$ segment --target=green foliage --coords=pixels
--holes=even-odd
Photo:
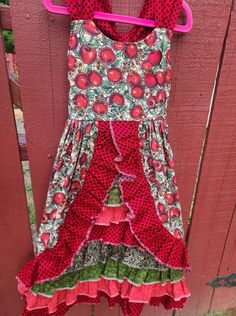
[[[0,0],[0,4],[9,5],[9,0]]]
[[[6,53],[13,53],[14,49],[14,44],[13,35],[12,31],[8,30],[4,30],[6,31],[3,31],[3,35],[5,50]]]
[[[14,47],[13,36],[12,31],[11,31],[5,30],[7,31],[3,31],[3,35],[5,50],[6,53],[13,53]],[[9,0],[0,0],[0,5],[9,5]]]

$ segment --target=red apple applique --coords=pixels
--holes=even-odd
[[[77,94],[74,99],[74,104],[80,108],[86,109],[88,105],[88,100],[86,95],[82,94]]]
[[[177,179],[175,174],[172,179],[172,183],[176,185],[177,183]]]
[[[85,128],[85,134],[88,134],[86,135],[90,134],[90,133],[92,126],[90,123],[88,123]]]
[[[139,105],[135,105],[133,109],[130,112],[130,116],[135,119],[140,119],[144,116],[144,112],[141,106]]]
[[[68,69],[72,71],[72,69],[73,71],[76,63],[76,60],[74,56],[73,55],[69,55],[68,58]]]
[[[131,86],[133,86],[139,84],[141,80],[140,76],[137,72],[133,71],[132,71],[128,73],[127,79],[127,83]]]
[[[172,218],[176,217],[180,217],[180,210],[178,208],[172,207],[170,209],[170,217]]]
[[[53,202],[58,205],[64,204],[63,203],[65,200],[65,194],[61,192],[57,192],[59,193],[54,194],[52,198]]]
[[[84,90],[88,89],[88,88],[90,85],[89,80],[88,82],[87,74],[83,73],[81,73],[77,75],[75,79],[75,84],[79,89]]]
[[[43,243],[45,250],[47,248],[49,241],[50,237],[50,233],[48,232],[43,232],[41,236],[41,242]]]
[[[72,151],[73,145],[74,144],[70,143],[66,150],[66,153],[69,155],[71,155]]]
[[[158,85],[162,85],[161,86],[164,84],[165,78],[164,73],[161,71],[157,71],[156,73],[156,77]]]
[[[68,176],[66,176],[63,184],[63,188],[67,188],[69,185],[70,181],[70,177]]]
[[[87,76],[89,83],[93,86],[98,87],[102,85],[102,78],[100,74],[96,71],[92,70],[94,71],[90,71]]]
[[[164,204],[160,202],[158,204],[158,209],[160,213],[165,212],[166,209]]]
[[[157,50],[159,51],[155,51],[150,53],[149,52],[148,59],[151,63],[151,64],[155,66],[160,64],[162,58],[162,54],[161,51]]]
[[[150,109],[151,109],[155,108],[156,100],[154,96],[149,96],[147,100],[147,104]]]
[[[117,92],[115,92],[111,94],[109,98],[109,100],[110,104],[115,103],[117,103],[121,105],[124,105],[125,100],[124,99],[123,95]]]
[[[155,160],[154,163],[154,167],[155,171],[159,172],[163,171],[163,166],[161,161],[159,160]]]
[[[147,44],[145,45],[152,46],[156,43],[157,38],[157,34],[155,32],[151,32],[145,39],[144,42]]]
[[[119,51],[120,50],[124,50],[126,45],[125,44],[124,42],[112,42],[112,46],[114,49]]]
[[[152,69],[153,65],[149,60],[144,60],[142,63],[141,68],[146,71],[150,71]]]
[[[42,223],[46,223],[48,219],[48,215],[44,212],[43,214]]]
[[[144,78],[145,85],[150,88],[154,88],[156,86],[157,82],[156,78],[151,72],[147,72]]]
[[[75,138],[78,143],[82,138],[82,134],[81,130],[78,130],[76,134],[76,138]]]
[[[131,94],[133,98],[138,99],[139,99],[143,98],[144,92],[144,87],[140,84],[139,84],[135,86],[131,89]]]
[[[102,102],[95,102],[92,107],[92,109],[95,113],[99,115],[106,114],[108,112],[108,108],[107,104],[106,104]]]
[[[169,49],[166,53],[166,59],[169,64],[171,64],[171,50]]]
[[[164,212],[160,213],[159,217],[162,223],[166,223],[168,220],[168,216],[167,212]]]
[[[86,162],[87,158],[88,155],[85,153],[83,153],[79,160],[80,164],[82,165]]]
[[[147,162],[149,166],[149,167],[153,167],[154,165],[154,161],[152,157],[148,157]]]
[[[85,168],[81,168],[80,175],[80,179],[85,179],[85,178],[87,174],[87,169]]]
[[[109,81],[113,83],[117,83],[121,81],[122,77],[121,70],[118,68],[111,68],[107,70],[107,77]]]
[[[78,41],[77,36],[75,34],[71,34],[69,38],[69,49],[74,50],[75,50],[76,46],[77,48]]]
[[[101,49],[99,53],[99,57],[101,61],[105,64],[112,64],[115,60],[115,55],[112,49],[108,47],[105,47]]]
[[[164,103],[166,100],[166,94],[165,90],[161,89],[159,90],[158,91],[156,95],[156,102],[160,103]]]
[[[128,44],[125,48],[125,53],[128,58],[132,58],[136,57],[137,53],[137,47],[135,43],[132,43]]]
[[[168,68],[164,71],[165,82],[169,84],[171,83],[171,70],[172,69]]]
[[[155,139],[152,139],[151,144],[150,146],[152,151],[155,152],[157,152],[159,149],[159,144],[157,140],[158,139],[153,138]]]
[[[165,193],[165,199],[167,200],[168,204],[172,204],[175,203],[175,199],[173,194],[167,193]]]
[[[76,191],[80,189],[81,187],[81,183],[78,181],[73,181],[70,187],[70,188],[72,191]]]
[[[56,218],[56,214],[57,216],[58,210],[57,209],[53,209],[49,215],[51,221],[52,219],[54,221]]]
[[[56,167],[56,170],[57,172],[60,171],[64,162],[64,159],[62,158],[60,158],[58,163]]]
[[[156,181],[156,176],[154,172],[153,172],[149,174],[148,178],[151,183],[155,183],[157,180]]]
[[[95,48],[92,48],[87,45],[82,45],[79,52],[80,52],[81,60],[86,64],[90,64],[94,63],[95,60],[97,56],[97,52],[96,52]]]
[[[178,239],[182,239],[182,235],[180,230],[177,228],[176,228],[174,232],[174,237],[176,237]]]
[[[100,34],[100,30],[98,29],[97,28],[92,22],[88,21],[84,21],[83,24],[84,29],[87,34],[95,36],[99,34]]]

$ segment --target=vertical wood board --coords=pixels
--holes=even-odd
[[[9,86],[7,67],[5,61],[5,55],[1,30],[0,33],[0,81],[1,85],[0,94],[0,115],[1,119],[0,128],[0,137],[1,159],[0,173],[1,179],[0,184],[1,200],[0,215],[1,213],[0,230],[0,245],[1,249],[0,272],[1,277],[0,288],[0,300],[2,315],[9,316],[20,315],[23,305],[20,299],[20,295],[17,290],[17,280],[14,278],[20,269],[32,254],[32,247],[30,230],[29,225],[27,207],[24,184],[21,166],[15,123]]]

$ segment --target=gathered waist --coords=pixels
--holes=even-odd
[[[161,116],[149,119],[148,118],[144,118],[137,120],[108,120],[99,118],[94,120],[88,119],[75,119],[68,117],[65,123],[65,128],[63,132],[73,134],[76,139],[81,133],[83,131],[87,134],[92,134],[96,135],[98,131],[99,125],[102,126],[108,124],[112,127],[112,124],[118,124],[124,128],[131,130],[137,126],[140,134],[144,133],[150,135],[156,134],[161,139],[168,137],[168,131],[169,127],[166,118]]]
[[[161,108],[150,111],[145,111],[142,107],[138,105],[134,107],[130,110],[123,109],[117,108],[119,109],[107,109],[101,105],[97,105],[96,112],[93,110],[89,110],[85,112],[77,111],[73,110],[72,112],[69,112],[68,119],[72,120],[76,120],[81,121],[79,120],[90,121],[151,121],[149,120],[158,121],[166,121],[166,113],[165,109]]]

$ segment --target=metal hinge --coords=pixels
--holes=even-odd
[[[214,288],[221,287],[232,287],[236,286],[236,273],[233,273],[228,276],[222,277],[217,277],[211,281],[207,282],[207,285],[209,285]]]

